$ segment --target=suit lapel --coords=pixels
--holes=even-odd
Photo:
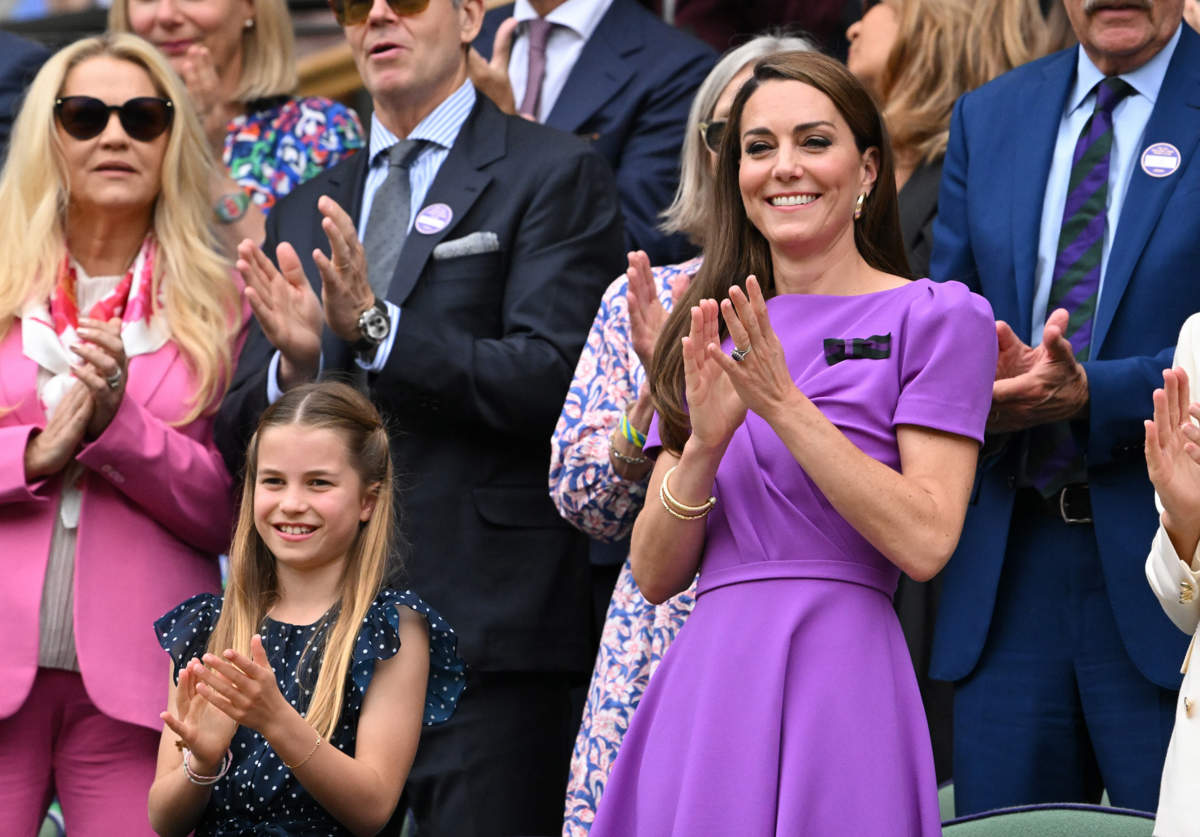
[[[412,292],[419,278],[423,273],[435,247],[455,230],[493,178],[482,169],[506,153],[507,128],[504,116],[484,96],[480,95],[437,174],[416,217],[426,208],[440,203],[450,209],[450,220],[444,227],[431,233],[423,233],[415,225],[406,238],[387,295],[389,301],[402,306]]]
[[[1032,333],[1032,308],[1037,256],[1045,191],[1065,102],[1075,76],[1073,66],[1076,60],[1076,51],[1072,49],[1059,54],[1058,60],[1047,62],[1040,76],[1035,78],[1022,96],[1026,106],[1022,114],[1022,133],[1030,140],[1013,143],[1009,182],[1012,188],[1011,221],[1014,280],[1016,295],[1016,316],[1009,321],[1021,339],[1028,342]]]
[[[1104,277],[1104,283],[1095,318],[1091,357],[1098,357],[1120,301],[1147,242],[1158,224],[1166,204],[1189,167],[1200,136],[1200,63],[1200,39],[1184,24],[1182,34],[1170,63],[1154,107],[1138,146],[1128,189],[1122,208]],[[1171,143],[1181,154],[1181,167],[1173,174],[1159,178],[1148,175],[1141,168],[1140,157],[1144,148],[1151,143]]]
[[[615,0],[602,18],[591,38],[587,40],[551,112],[546,119],[546,124],[569,133],[576,133],[585,122],[623,88],[634,72],[634,67],[627,57],[645,48],[642,32],[622,13],[621,5],[626,0]]]

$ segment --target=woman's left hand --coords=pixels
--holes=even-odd
[[[292,708],[280,691],[272,668],[267,658],[260,635],[251,637],[251,658],[229,648],[219,656],[207,652],[203,657],[204,670],[198,674],[197,693],[206,700],[240,725],[256,730],[265,737],[270,738],[267,729],[274,722],[278,722],[284,712]]]
[[[218,162],[222,160],[228,124],[238,113],[238,109],[230,103],[221,100],[220,78],[212,56],[207,47],[193,43],[188,49],[179,69],[180,75],[186,86],[196,111],[200,118],[204,132]]]
[[[74,376],[88,388],[95,405],[86,430],[86,438],[95,439],[109,426],[120,405],[126,388],[128,363],[120,333],[121,321],[115,317],[107,322],[81,317],[77,333],[83,340],[72,347],[74,352],[87,363],[73,367]]]
[[[746,281],[747,294],[736,286],[731,288],[727,299],[721,302],[720,310],[736,350],[744,352],[740,361],[726,354],[717,343],[709,343],[708,350],[710,357],[720,365],[747,407],[770,423],[775,413],[784,408],[797,397],[803,398],[790,373],[782,346],[771,325],[764,297],[756,277],[751,274]]]

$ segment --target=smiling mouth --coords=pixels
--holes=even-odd
[[[773,206],[779,207],[808,205],[816,200],[821,196],[813,194],[807,194],[803,195],[781,195],[768,198],[768,202]]]
[[[315,531],[318,527],[309,525],[289,524],[275,524],[274,528],[282,534],[297,537],[309,535]]]

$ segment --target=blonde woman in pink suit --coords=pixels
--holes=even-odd
[[[51,58],[33,81],[14,129],[7,165],[0,182],[0,465],[0,834],[34,834],[54,791],[73,836],[149,833],[145,799],[154,775],[162,686],[169,669],[151,628],[154,619],[191,594],[220,589],[217,556],[228,542],[232,518],[231,480],[211,439],[212,411],[224,393],[245,317],[230,264],[215,247],[205,186],[211,164],[198,120],[186,105],[187,93],[156,49],[132,35],[78,41]]]

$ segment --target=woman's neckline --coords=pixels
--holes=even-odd
[[[904,290],[923,283],[932,281],[925,277],[907,281],[903,284],[888,288],[856,294],[829,294],[800,292],[775,294],[768,302],[775,299],[786,298],[815,299],[861,299],[867,297],[882,295]]]

